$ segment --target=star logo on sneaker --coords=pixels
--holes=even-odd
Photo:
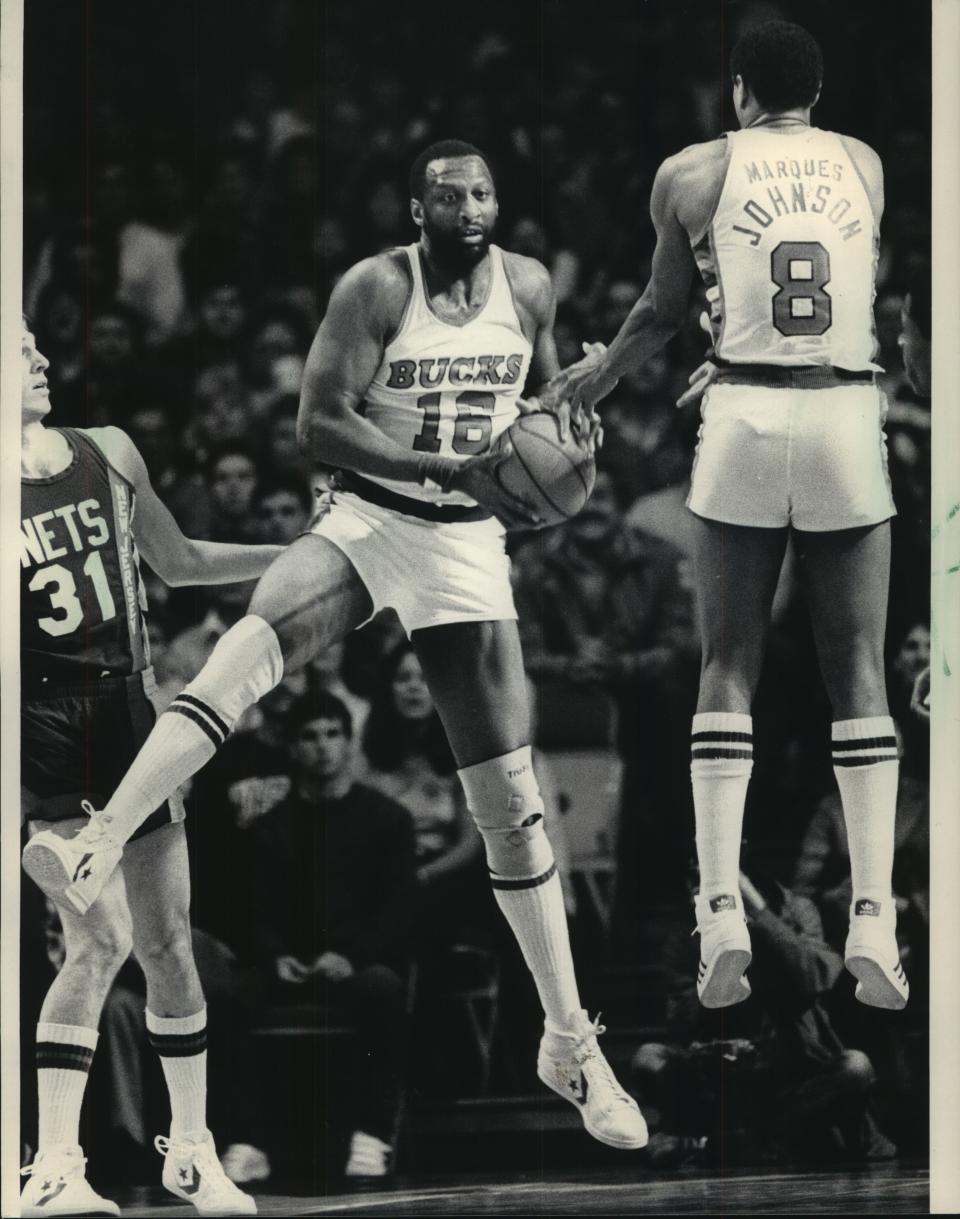
[[[90,873],[89,868],[83,877],[80,876],[81,872],[92,856],[89,852],[83,856],[78,864],[73,876],[73,881],[75,882],[79,879],[85,879]]]
[[[881,908],[881,903],[868,899],[860,899],[855,904],[855,916],[863,915],[879,917]]]
[[[710,899],[709,904],[712,913],[718,913],[736,909],[736,898],[732,895],[721,895]]]
[[[581,1071],[575,1076],[570,1076],[566,1082],[566,1085],[573,1099],[579,1104],[585,1103],[587,1092],[587,1082]]]
[[[191,1164],[189,1168],[185,1167],[181,1167],[178,1172],[179,1181],[178,1183],[183,1192],[189,1195],[195,1194],[199,1190],[201,1177],[195,1165]]]
[[[44,1205],[59,1196],[66,1187],[66,1180],[61,1177],[58,1181],[55,1189],[50,1192],[44,1192],[42,1196],[38,1199],[35,1205],[39,1207]],[[44,1191],[51,1191],[52,1181],[48,1180],[42,1183],[41,1188]]]

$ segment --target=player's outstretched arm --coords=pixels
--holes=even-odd
[[[173,516],[154,491],[143,458],[130,438],[118,427],[88,429],[88,434],[101,449],[113,467],[132,484],[136,497],[134,530],[139,551],[158,576],[170,586],[222,584],[258,578],[283,550],[281,546],[222,543],[186,538]]]

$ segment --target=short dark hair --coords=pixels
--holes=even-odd
[[[266,499],[276,494],[283,493],[294,495],[305,512],[309,513],[313,505],[313,494],[305,478],[292,472],[280,471],[262,480],[255,489],[252,501],[253,505],[259,505]]]
[[[346,738],[352,738],[353,726],[351,713],[343,701],[327,691],[321,690],[301,696],[291,706],[286,719],[286,726],[289,739],[291,743],[295,741],[306,724],[322,719],[337,720],[341,725]]]
[[[421,200],[425,191],[427,166],[434,160],[461,157],[476,157],[484,162],[492,179],[493,173],[489,159],[482,151],[475,146],[459,139],[444,139],[431,144],[418,155],[411,168],[409,178],[410,196]]]
[[[740,76],[754,98],[764,107],[776,111],[813,106],[823,79],[823,58],[819,45],[806,29],[794,23],[783,21],[770,21],[747,28],[733,48],[730,63],[731,77]]]

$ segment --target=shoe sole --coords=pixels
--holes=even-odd
[[[585,1111],[576,1101],[553,1085],[548,1078],[538,1070],[538,1077],[543,1084],[577,1109],[580,1114],[585,1130],[596,1140],[606,1145],[619,1150],[638,1150],[644,1148],[647,1144],[649,1137],[648,1132],[640,1139],[633,1139],[617,1140],[599,1131],[591,1124]]]
[[[716,1009],[735,1005],[747,999],[752,992],[749,983],[743,976],[752,959],[752,951],[740,948],[720,949],[715,955],[712,969],[705,979],[702,987],[698,987],[699,1002],[707,1009]]]
[[[866,954],[862,951],[845,959],[845,966],[849,973],[857,979],[858,984],[855,990],[855,998],[866,1005],[887,1010],[902,1010],[906,1006],[909,995],[909,986],[905,993],[890,980],[884,967],[874,958]]]
[[[258,1214],[254,1199],[250,1198],[254,1204],[252,1209],[242,1210],[235,1204],[224,1204],[224,1208],[212,1208],[206,1205],[202,1210],[198,1203],[195,1195],[189,1195],[168,1184],[164,1184],[164,1188],[174,1196],[183,1201],[192,1205],[200,1215],[209,1216],[225,1216],[223,1217]]]
[[[70,875],[62,857],[52,842],[33,839],[25,846],[22,856],[22,865],[24,870],[47,897],[59,906],[68,906],[81,915],[86,914],[92,903],[77,891],[70,879]]]

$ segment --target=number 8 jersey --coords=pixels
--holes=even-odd
[[[143,614],[147,608],[132,529],[135,500],[133,488],[110,464],[95,442],[81,430],[61,428],[73,451],[73,462],[63,471],[48,478],[22,478],[20,554],[21,582],[21,665],[24,684],[47,678],[57,682],[82,679],[85,674],[127,676],[144,670],[150,661]]]
[[[533,350],[518,319],[500,248],[490,245],[491,273],[487,299],[477,315],[462,325],[446,322],[432,312],[427,298],[418,245],[406,246],[413,287],[398,331],[387,346],[380,366],[366,393],[363,415],[397,443],[414,451],[465,459],[483,452],[518,416],[516,401],[524,386]],[[417,484],[377,478],[376,482],[400,494],[442,504],[474,505],[474,500],[460,492],[447,493]]]
[[[879,370],[873,308],[879,235],[867,190],[841,135],[813,128],[786,133],[762,128],[750,128],[727,134],[728,160],[722,189],[713,215],[700,239],[691,243],[707,291],[715,354],[725,362],[787,365],[829,365],[855,371]]]

